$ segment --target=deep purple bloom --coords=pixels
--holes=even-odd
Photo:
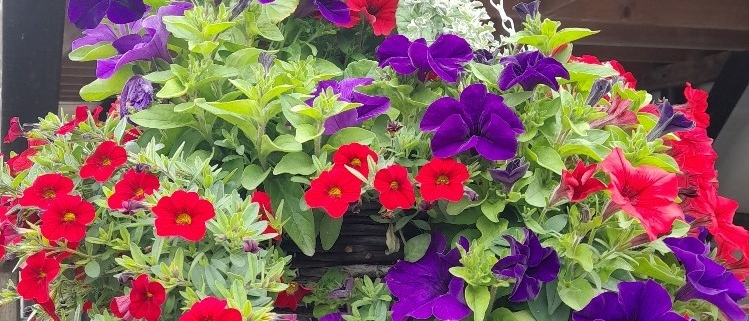
[[[153,99],[154,90],[152,84],[139,75],[134,75],[126,83],[120,96],[120,117],[124,118],[131,113],[145,109],[150,106]]]
[[[605,292],[592,299],[590,303],[583,309],[572,314],[572,321],[683,321],[687,319],[671,311],[673,301],[664,287],[650,279],[646,281],[630,282],[621,282],[617,285],[619,292]]]
[[[95,28],[102,20],[105,16],[112,22],[118,24],[123,24],[132,22],[141,18],[148,9],[143,0],[70,0],[68,8],[68,17],[71,23],[82,29],[88,29]]]
[[[97,67],[96,74],[98,78],[109,78],[121,67],[134,61],[143,60],[162,59],[171,63],[171,58],[167,50],[167,44],[169,33],[161,18],[165,16],[183,15],[186,10],[192,9],[192,4],[185,2],[173,2],[168,5],[158,9],[157,14],[129,24],[124,28],[119,28],[118,32],[130,29],[131,34],[119,36],[111,26],[103,24],[85,32],[83,37],[74,41],[72,49],[74,50],[82,46],[93,45],[102,42],[111,42],[119,54],[112,57],[97,61]]]
[[[328,88],[332,89],[333,93],[339,95],[339,100],[357,103],[361,103],[362,106],[349,110],[345,111],[325,120],[324,126],[325,128],[324,134],[330,135],[344,128],[354,126],[383,113],[390,107],[390,101],[388,97],[382,96],[372,96],[354,91],[355,87],[370,85],[374,80],[370,78],[348,78],[339,82],[335,80],[328,80],[318,83],[317,89],[313,94],[314,97],[306,101],[308,105],[312,105],[314,99]]]
[[[667,238],[663,241],[671,250],[679,261],[684,265],[686,273],[686,284],[675,293],[676,300],[687,301],[694,299],[700,299],[711,303],[720,309],[729,321],[747,320],[747,315],[737,303],[747,295],[744,285],[728,270],[708,257],[709,247],[698,239],[693,237],[684,238]]]
[[[294,14],[294,16],[299,18],[308,16],[314,12],[318,12],[326,19],[334,24],[345,25],[351,22],[350,9],[343,0],[301,0]]]
[[[330,313],[323,316],[318,319],[318,321],[345,321],[345,320],[342,315],[346,315],[345,313],[341,312],[333,312],[335,313]]]
[[[471,61],[473,57],[473,53],[467,41],[457,35],[442,34],[428,47],[426,41],[422,38],[411,42],[404,35],[393,35],[384,40],[375,53],[378,58],[380,67],[391,66],[396,73],[407,75],[415,73],[420,81],[426,81],[428,75],[432,72],[447,82],[456,82],[459,72],[463,70],[462,64]]]
[[[659,119],[655,127],[648,133],[647,138],[648,141],[652,141],[669,133],[688,130],[694,128],[695,122],[691,121],[681,112],[675,112],[671,104],[666,99],[657,106],[660,112]]]
[[[513,10],[523,19],[524,19],[528,16],[534,17],[539,14],[539,10],[540,0],[536,0],[526,3],[521,2],[513,6]]]
[[[522,157],[514,159],[508,163],[504,169],[490,169],[489,173],[492,178],[503,185],[503,190],[507,193],[510,191],[515,182],[516,182],[524,176],[528,169],[530,164]]]
[[[602,78],[598,78],[593,84],[590,92],[586,100],[586,105],[595,106],[600,100],[602,98],[612,90],[612,84],[610,80]]]
[[[460,266],[460,253],[456,248],[444,254],[446,243],[444,236],[438,232],[432,235],[431,242],[424,256],[416,262],[399,261],[388,272],[384,279],[390,291],[398,300],[392,307],[392,321],[403,321],[411,317],[418,319],[427,319],[433,316],[439,320],[460,320],[468,316],[472,312],[466,304],[464,294],[464,280],[454,276],[449,272],[450,267]],[[466,239],[462,237],[460,246],[467,250],[468,244]]]
[[[536,234],[524,227],[525,238],[522,244],[511,236],[505,234],[504,238],[510,243],[511,254],[499,260],[492,268],[492,272],[499,277],[506,278],[513,278],[515,281],[509,300],[515,302],[522,302],[532,300],[538,296],[542,282],[550,282],[556,279],[561,267],[557,253],[552,247],[542,247],[542,246]]]
[[[491,52],[485,49],[480,49],[475,51],[474,50],[474,54],[473,61],[479,63],[488,65],[492,63],[495,57],[494,56]]]
[[[524,132],[524,127],[517,115],[503,101],[502,97],[492,93],[488,93],[485,85],[478,83],[466,87],[461,94],[459,101],[451,97],[444,97],[435,101],[427,108],[420,125],[422,131],[436,131],[431,143],[433,155],[437,157],[450,157],[462,152],[475,148],[478,153],[485,158],[493,161],[510,159],[516,155],[518,144],[516,136]]]
[[[505,67],[499,77],[499,88],[504,91],[508,90],[519,83],[525,91],[530,91],[540,84],[547,85],[555,90],[559,90],[559,85],[556,79],[558,77],[569,79],[570,75],[561,63],[550,57],[544,57],[540,51],[526,51],[513,56],[503,57],[500,61]]]

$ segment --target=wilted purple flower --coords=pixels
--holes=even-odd
[[[536,0],[526,3],[521,2],[513,6],[513,10],[524,20],[528,16],[534,17],[539,14],[538,8],[539,10],[540,0]]]
[[[473,61],[479,63],[489,65],[494,59],[494,55],[489,51],[485,49],[481,49],[474,51],[474,54]]]
[[[137,211],[147,208],[146,204],[140,201],[132,200],[126,200],[122,202],[122,207],[118,209],[121,213],[125,214],[130,215],[134,214]]]
[[[422,38],[411,42],[404,35],[393,35],[384,40],[377,50],[376,54],[380,67],[391,66],[397,73],[406,75],[416,73],[420,81],[426,81],[428,75],[432,72],[447,82],[457,82],[458,73],[463,70],[462,64],[471,61],[473,53],[467,41],[457,35],[443,34],[436,39],[432,45],[428,46],[426,40]]]
[[[396,133],[400,131],[403,127],[403,125],[397,121],[389,120],[386,126],[386,131],[391,135],[389,136],[394,137]]]
[[[503,189],[505,193],[509,192],[514,184],[516,182],[524,176],[528,169],[530,165],[523,157],[514,159],[508,163],[504,169],[490,169],[489,173],[492,178],[503,185]]]
[[[685,318],[672,311],[672,303],[671,298],[665,288],[653,280],[648,279],[647,281],[629,282],[621,282],[617,284],[618,292],[605,292],[592,299],[588,305],[581,310],[573,313],[572,321],[685,321]]]
[[[675,112],[671,104],[666,100],[657,105],[660,111],[659,119],[655,127],[648,133],[647,138],[648,141],[652,141],[667,134],[680,131],[690,130],[695,127],[695,122],[691,121],[681,112]]]
[[[434,202],[430,202],[425,200],[421,200],[418,205],[418,211],[421,212],[426,212],[434,208],[435,205]]]
[[[349,298],[352,289],[354,285],[354,280],[352,277],[348,277],[340,287],[329,292],[328,298],[333,299],[344,299]]]
[[[711,303],[720,309],[729,321],[747,320],[747,315],[741,308],[737,302],[747,296],[745,286],[728,270],[708,257],[709,247],[698,239],[693,237],[667,238],[663,241],[671,250],[679,261],[683,264],[686,272],[686,284],[675,292],[675,298],[680,301],[688,301],[692,299],[700,299]]]
[[[468,186],[464,186],[464,194],[467,198],[468,200],[473,202],[478,201],[480,197],[478,193],[469,187]]]
[[[385,96],[372,96],[355,91],[355,87],[370,85],[374,80],[370,78],[347,78],[339,82],[335,80],[328,80],[318,83],[317,89],[313,94],[314,97],[306,101],[308,105],[312,106],[313,100],[328,88],[332,89],[333,93],[339,95],[339,100],[348,102],[359,103],[363,105],[350,110],[345,111],[325,120],[324,126],[325,128],[324,135],[331,135],[339,130],[359,124],[369,119],[384,113],[390,106],[390,99]]]
[[[403,321],[411,317],[417,319],[427,319],[433,316],[439,320],[460,320],[468,316],[472,312],[466,304],[464,294],[464,280],[454,276],[449,272],[450,267],[460,266],[460,253],[456,248],[444,254],[446,243],[444,236],[439,233],[433,233],[431,242],[424,256],[416,262],[399,261],[388,272],[384,279],[390,291],[398,300],[392,307],[392,321]],[[467,250],[468,244],[467,239],[461,238],[461,245]]]
[[[143,0],[70,0],[68,8],[68,17],[71,23],[82,29],[90,29],[96,27],[102,20],[105,16],[112,22],[118,24],[123,24],[132,22],[142,18],[144,14],[148,9]]]
[[[138,173],[145,172],[150,170],[150,165],[143,163],[138,163],[132,168]]]
[[[523,243],[519,243],[516,239],[508,235],[503,236],[510,244],[511,251],[510,255],[499,260],[492,268],[492,272],[499,277],[515,279],[515,282],[509,300],[515,302],[522,302],[532,300],[538,296],[542,282],[550,282],[556,279],[560,269],[560,262],[556,251],[550,247],[542,247],[542,246],[536,234],[524,227],[525,238]]]
[[[121,119],[135,112],[145,109],[150,106],[150,105],[153,100],[153,88],[152,84],[139,75],[134,75],[126,83],[120,96],[120,108],[119,112]]]
[[[586,105],[595,106],[601,98],[602,98],[612,89],[612,84],[610,80],[602,78],[598,78],[593,84],[590,92],[586,100]]]
[[[540,51],[526,51],[513,56],[504,57],[499,61],[506,66],[501,73],[498,81],[500,89],[504,91],[508,90],[519,83],[525,91],[530,91],[540,84],[547,85],[555,90],[559,90],[559,85],[555,77],[560,77],[565,79],[569,79],[570,75],[561,63],[550,57],[544,57]]]
[[[259,252],[261,248],[259,244],[256,240],[252,239],[245,239],[244,241],[243,239],[242,247],[243,251],[247,253],[251,253],[255,254]]]
[[[96,74],[98,78],[109,78],[121,67],[134,61],[143,60],[162,59],[171,63],[171,59],[166,46],[169,34],[161,18],[165,16],[183,15],[186,10],[192,9],[192,4],[185,2],[173,2],[166,6],[159,8],[156,15],[150,16],[123,26],[123,30],[130,30],[131,34],[123,35],[119,38],[110,25],[103,24],[91,30],[84,32],[84,37],[74,41],[72,48],[74,50],[82,46],[96,44],[100,42],[111,42],[118,54],[112,57],[97,61],[97,67]]]
[[[299,18],[308,16],[317,11],[326,19],[334,24],[345,25],[351,22],[350,9],[343,0],[301,0],[294,14],[294,16]]]
[[[133,279],[134,281],[134,273],[130,271],[124,271],[120,273],[117,278],[119,283],[122,284],[129,284]]]
[[[606,110],[607,114],[604,118],[598,119],[591,122],[591,128],[597,129],[608,125],[612,125],[621,127],[639,123],[636,115],[630,108],[632,101],[623,99],[617,96],[611,101],[611,105]]]
[[[427,109],[420,124],[421,131],[436,131],[431,143],[433,155],[437,157],[451,157],[459,153],[475,148],[478,153],[485,158],[493,161],[510,159],[515,156],[518,146],[516,136],[524,132],[524,128],[519,118],[512,109],[505,105],[501,96],[488,92],[484,84],[479,83],[470,85],[463,90],[459,101],[451,97],[443,97],[433,102]]]

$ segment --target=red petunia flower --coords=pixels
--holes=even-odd
[[[121,296],[115,297],[110,301],[110,307],[109,305],[110,310],[114,316],[123,320],[127,321],[131,321],[135,319],[130,312],[129,308],[131,304],[131,300],[129,295],[125,295]]]
[[[148,321],[155,321],[159,319],[162,312],[161,307],[166,299],[166,293],[165,289],[161,283],[154,281],[149,281],[148,276],[144,274],[135,279],[132,285],[132,289],[129,295],[130,301],[128,310],[133,317],[137,319],[144,319]]]
[[[687,82],[683,93],[688,103],[673,106],[676,111],[684,113],[687,118],[695,122],[697,128],[705,129],[709,126],[710,118],[706,112],[708,105],[708,94],[706,91],[699,89],[694,89],[691,84]]]
[[[227,300],[220,300],[214,297],[208,297],[196,303],[185,313],[180,317],[179,321],[242,321],[242,315],[237,309],[231,308],[227,308]]]
[[[396,18],[395,16],[398,4],[398,0],[347,0],[346,3],[352,13],[357,12],[359,13],[370,22],[374,30],[374,35],[389,35],[396,26]],[[352,21],[345,26],[352,26],[359,22],[359,17],[352,14]]]
[[[63,195],[57,198],[42,215],[41,233],[46,239],[53,240],[65,239],[69,242],[78,242],[82,240],[86,233],[86,226],[92,222],[95,216],[95,209],[92,204],[78,196]]]
[[[619,209],[636,218],[640,221],[651,240],[655,239],[660,235],[670,231],[674,220],[679,219],[684,220],[684,216],[678,204],[674,203],[678,193],[678,181],[676,175],[655,167],[645,166],[634,168],[625,157],[620,148],[615,148],[601,164],[602,170],[610,175],[611,179],[608,187],[611,192],[611,203],[603,215],[610,215]]]
[[[367,146],[357,143],[351,143],[340,147],[333,156],[333,164],[341,166],[346,165],[356,170],[365,177],[368,177],[369,173],[369,166],[367,158],[371,157],[376,164],[378,158],[377,154]]]
[[[32,185],[25,189],[22,196],[18,199],[18,203],[23,206],[35,206],[44,209],[48,208],[52,204],[60,197],[68,194],[74,190],[74,182],[69,178],[61,174],[53,173],[49,173],[37,177],[32,184]]]
[[[207,200],[201,199],[196,192],[189,192],[178,190],[171,195],[162,197],[152,209],[157,218],[154,223],[156,230],[156,234],[163,237],[174,236],[179,236],[189,241],[196,242],[201,240],[204,236],[206,232],[206,222],[215,216],[215,211],[212,203]]]
[[[81,105],[76,107],[75,115],[73,119],[68,122],[64,124],[55,132],[59,135],[64,135],[71,132],[79,126],[79,124],[84,122],[88,119],[89,113],[89,106]],[[96,107],[93,112],[93,118],[94,120],[98,119],[99,114],[102,110],[102,107]]]
[[[137,127],[133,127],[125,132],[123,136],[122,141],[123,144],[129,142],[129,141],[133,141],[139,138],[142,133],[142,131],[138,128]]]
[[[39,303],[50,301],[49,290],[49,286],[52,280],[57,276],[60,271],[60,263],[56,260],[51,258],[47,258],[45,252],[39,252],[29,257],[25,262],[25,266],[21,269],[20,276],[20,280],[17,286],[18,293],[26,300],[33,300]]]
[[[350,203],[359,200],[361,191],[362,182],[347,170],[341,166],[334,166],[331,170],[323,172],[320,176],[312,181],[310,188],[305,194],[305,200],[308,206],[315,208],[323,208],[332,218],[341,218],[347,210]]]
[[[13,117],[10,122],[10,125],[7,133],[6,136],[3,141],[5,143],[10,143],[14,141],[19,137],[23,137],[25,133],[19,122],[19,117]]]
[[[460,201],[464,193],[464,182],[468,180],[470,175],[465,165],[452,159],[434,158],[421,168],[415,178],[420,184],[420,188],[422,196],[426,201],[432,202],[440,199],[444,199],[453,202]]]
[[[109,179],[117,168],[122,165],[127,161],[127,153],[125,149],[112,141],[105,141],[97,147],[93,154],[87,159],[85,165],[83,165],[80,171],[80,176],[83,178],[93,178],[99,182],[103,182]]]
[[[271,225],[271,221],[274,220],[270,196],[262,191],[254,191],[251,197],[251,203],[259,203],[261,219],[268,222],[267,226],[263,233],[264,234],[276,234],[273,239],[276,240],[280,240],[281,236],[275,228]]]
[[[48,300],[48,301],[40,303],[36,303],[52,318],[53,321],[61,321],[60,317],[56,314],[56,309],[55,304],[53,300]]]
[[[374,185],[375,189],[380,193],[379,200],[384,207],[389,210],[393,210],[397,208],[409,209],[414,206],[415,200],[414,189],[412,184],[408,177],[408,173],[405,167],[395,164],[382,169],[375,174]]]
[[[7,220],[0,220],[0,263],[2,263],[6,252],[5,246],[12,244],[18,243],[21,239],[21,238],[16,229],[15,225],[11,222]]]
[[[302,285],[295,282],[291,282],[286,290],[278,294],[274,303],[274,306],[278,308],[286,308],[295,311],[298,307],[299,302],[301,302],[303,297],[304,297],[312,292],[312,289],[306,287]]]
[[[589,195],[602,190],[606,188],[606,185],[599,180],[593,177],[598,166],[595,164],[587,166],[580,159],[572,172],[565,170],[562,173],[562,180],[560,185],[557,189],[552,197],[551,203],[553,204],[566,197],[571,202],[580,202],[586,199]]]
[[[126,208],[123,204],[125,202],[131,200],[139,201],[144,199],[146,195],[150,195],[151,194],[160,187],[158,177],[145,171],[136,171],[135,169],[131,169],[123,175],[122,180],[115,184],[114,189],[114,193],[108,200],[108,206],[112,209],[116,210]]]
[[[595,56],[589,55],[583,55],[578,57],[576,56],[570,56],[569,62],[577,62],[591,64],[599,65],[603,63]]]
[[[625,70],[623,66],[616,60],[610,60],[609,63],[620,75],[620,76],[624,78],[625,82],[625,86],[629,88],[636,88],[637,81],[632,73]]]
[[[19,154],[8,159],[7,163],[10,169],[10,175],[14,177],[19,173],[32,167],[33,163],[30,158],[34,156],[38,153],[38,150],[34,148],[29,148]]]

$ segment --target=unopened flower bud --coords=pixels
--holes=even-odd
[[[134,278],[134,276],[133,272],[129,271],[125,271],[121,273],[120,273],[118,277],[118,282],[121,284],[127,284],[131,282]]]
[[[386,129],[390,136],[393,137],[403,128],[402,124],[396,121],[389,120],[387,124]]]
[[[418,210],[420,212],[425,212],[430,210],[434,208],[434,204],[435,203],[424,200],[423,200],[419,203]]]
[[[142,163],[139,163],[135,165],[133,169],[138,173],[144,172],[148,172],[150,169],[150,165]]]
[[[263,67],[266,75],[269,73],[274,61],[276,57],[275,55],[267,53],[268,52],[261,52],[258,57],[258,61]]]
[[[126,83],[120,96],[120,118],[124,117],[130,114],[148,108],[153,101],[154,91],[152,84],[140,75],[134,75]]]
[[[131,215],[135,213],[135,212],[139,210],[146,209],[147,207],[143,202],[132,200],[127,200],[122,202],[122,206],[119,210],[121,213]]]
[[[601,98],[602,98],[611,91],[612,85],[610,81],[606,79],[598,78],[593,84],[590,92],[586,100],[586,105],[591,106],[595,106]]]
[[[259,244],[256,240],[252,239],[245,239],[242,245],[243,251],[247,253],[251,253],[255,254],[259,252],[261,248]]]
[[[523,19],[530,15],[532,19],[539,14],[539,10],[540,0],[535,0],[528,3],[524,3],[522,2],[517,4],[513,6],[513,10]]]
[[[464,188],[464,194],[470,201],[474,202],[479,200],[479,195],[475,191],[470,188],[466,186]]]
[[[231,15],[229,19],[229,21],[231,21],[241,14],[246,10],[250,3],[250,0],[239,0],[234,7],[232,7],[231,11]]]

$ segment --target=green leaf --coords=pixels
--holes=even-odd
[[[340,234],[343,218],[339,218],[337,219],[333,218],[328,215],[324,215],[320,224],[320,237],[321,243],[323,250],[330,250],[335,243]]]
[[[349,127],[343,129],[339,131],[334,134],[328,139],[327,144],[331,146],[336,149],[341,146],[351,143],[359,143],[364,145],[368,145],[372,143],[377,136],[372,132],[358,127]]]
[[[583,63],[572,62],[564,64],[564,66],[569,72],[571,77],[569,81],[583,81],[589,79],[602,78],[606,78],[616,76],[619,74],[616,70],[611,67],[607,65],[598,65]]]
[[[633,166],[647,165],[657,167],[667,171],[673,173],[679,172],[679,168],[677,163],[671,156],[664,154],[654,154],[637,160]]]
[[[313,67],[319,75],[323,75],[327,78],[335,77],[340,76],[343,72],[338,66],[331,62],[327,60],[319,58],[316,58],[313,62]]]
[[[271,169],[264,170],[259,166],[254,164],[250,164],[243,169],[242,180],[242,185],[245,189],[249,190],[253,190],[257,188],[267,177],[271,171]]]
[[[534,174],[534,177],[525,192],[524,198],[528,204],[537,207],[545,207],[547,198],[551,197],[551,190],[547,188],[543,185],[543,181],[542,176],[540,171],[536,171]]]
[[[308,124],[301,124],[296,127],[296,132],[295,138],[297,142],[302,143],[312,140],[322,135],[323,131],[319,130],[315,126]]]
[[[561,175],[562,171],[565,169],[565,165],[557,151],[549,147],[542,146],[540,147],[534,148],[533,153],[534,151],[537,156],[536,162],[541,166],[553,171],[554,172]]]
[[[130,115],[129,119],[137,124],[148,128],[163,129],[167,129],[183,127],[187,126],[195,122],[191,114],[175,113],[173,105],[165,104],[159,104]]]
[[[558,283],[559,288],[558,289],[559,296],[565,304],[574,310],[580,310],[586,306],[593,298],[596,294],[596,292],[590,283],[581,276],[570,283],[566,284],[562,282]]]
[[[289,175],[283,175],[279,176],[274,176],[264,182],[265,191],[270,195],[275,208],[282,208],[283,220],[288,220],[282,228],[291,238],[303,253],[308,256],[312,256],[315,252],[316,243],[315,238],[315,224],[313,215],[311,210],[302,210],[300,206],[300,201],[304,195],[301,185],[297,184],[289,184]],[[280,206],[283,199],[283,207]]]
[[[512,107],[516,106],[528,100],[533,95],[533,91],[519,91],[521,92],[512,93],[508,93],[501,96],[504,98],[504,102],[507,106]]]
[[[589,29],[585,28],[566,28],[559,31],[551,37],[548,47],[551,49],[557,48],[558,46],[578,40],[598,33],[600,31],[593,31]]]
[[[670,266],[660,258],[656,256],[647,254],[635,258],[636,263],[633,267],[635,273],[641,274],[676,286],[682,286],[685,282],[683,275],[683,271],[678,267],[674,266]]]
[[[164,83],[169,80],[175,77],[174,73],[170,70],[164,70],[162,71],[158,71],[152,72],[143,76],[143,78],[153,83]]]
[[[156,93],[156,97],[165,99],[166,98],[173,98],[182,96],[187,93],[187,89],[177,78],[173,78],[167,81],[166,81],[164,85],[158,93]]]
[[[245,48],[247,49],[242,49],[231,54],[227,57],[225,62],[225,66],[237,68],[245,68],[250,65],[258,63],[259,54],[263,51],[256,48]]]
[[[101,270],[99,263],[96,261],[90,261],[85,265],[84,270],[86,275],[92,278],[96,278],[100,276]]]
[[[295,152],[284,155],[277,165],[274,167],[273,174],[278,175],[285,173],[296,175],[302,175],[306,176],[310,175],[316,171],[316,168],[309,154],[304,152]]]
[[[378,62],[370,60],[359,60],[351,63],[347,66],[343,73],[344,78],[362,78],[366,77],[373,78],[381,73],[381,71],[378,66]]]
[[[568,220],[568,215],[564,214],[560,214],[547,219],[543,224],[543,228],[548,231],[560,232],[566,227]]]
[[[111,43],[102,42],[94,45],[82,46],[70,52],[68,56],[70,60],[75,61],[90,61],[102,59],[111,57],[118,54],[117,50],[113,47]]]
[[[540,294],[537,298],[528,302],[528,307],[533,317],[538,321],[551,321],[568,320],[570,316],[570,308],[565,305],[559,305],[551,304],[552,301],[558,300],[558,295],[556,290],[556,286],[552,286],[555,282],[551,283],[545,283],[542,287]],[[517,318],[521,321],[526,319]]]
[[[261,15],[268,19],[267,21],[273,24],[276,24],[282,21],[286,18],[290,16],[296,9],[299,3],[299,0],[276,0],[275,2],[260,5],[261,11]]]
[[[420,234],[410,239],[405,243],[404,248],[404,260],[411,262],[415,262],[422,258],[430,244],[431,238],[430,234]]]
[[[572,248],[568,248],[565,253],[565,256],[570,259],[574,260],[587,272],[593,271],[594,267],[594,260],[599,256],[594,248],[587,244],[583,243],[577,245]]]
[[[279,42],[284,40],[284,36],[279,27],[272,23],[262,16],[257,20],[257,31],[259,35],[266,39],[273,41],[277,41]]]
[[[498,308],[493,311],[490,316],[489,320],[494,321],[519,321],[519,320],[513,313],[513,312],[506,308]]]
[[[81,88],[80,93],[81,98],[86,101],[101,101],[115,94],[119,94],[127,81],[133,74],[132,69],[126,66],[121,68],[110,77],[105,79],[97,79]]]
[[[479,63],[472,62],[468,64],[471,72],[474,76],[483,82],[489,84],[496,84],[499,77],[500,72],[503,66],[499,64],[491,65],[487,65]]]
[[[491,302],[490,303],[491,297],[488,287],[480,286],[468,285],[465,290],[465,297],[467,305],[469,306],[474,313],[474,321],[483,321],[485,317],[487,311],[490,306]]]
[[[288,153],[293,152],[302,151],[302,145],[295,140],[294,136],[286,134],[277,136],[272,142],[268,135],[263,135],[262,140],[262,148],[260,152],[261,155],[266,156],[273,152],[279,151]]]

